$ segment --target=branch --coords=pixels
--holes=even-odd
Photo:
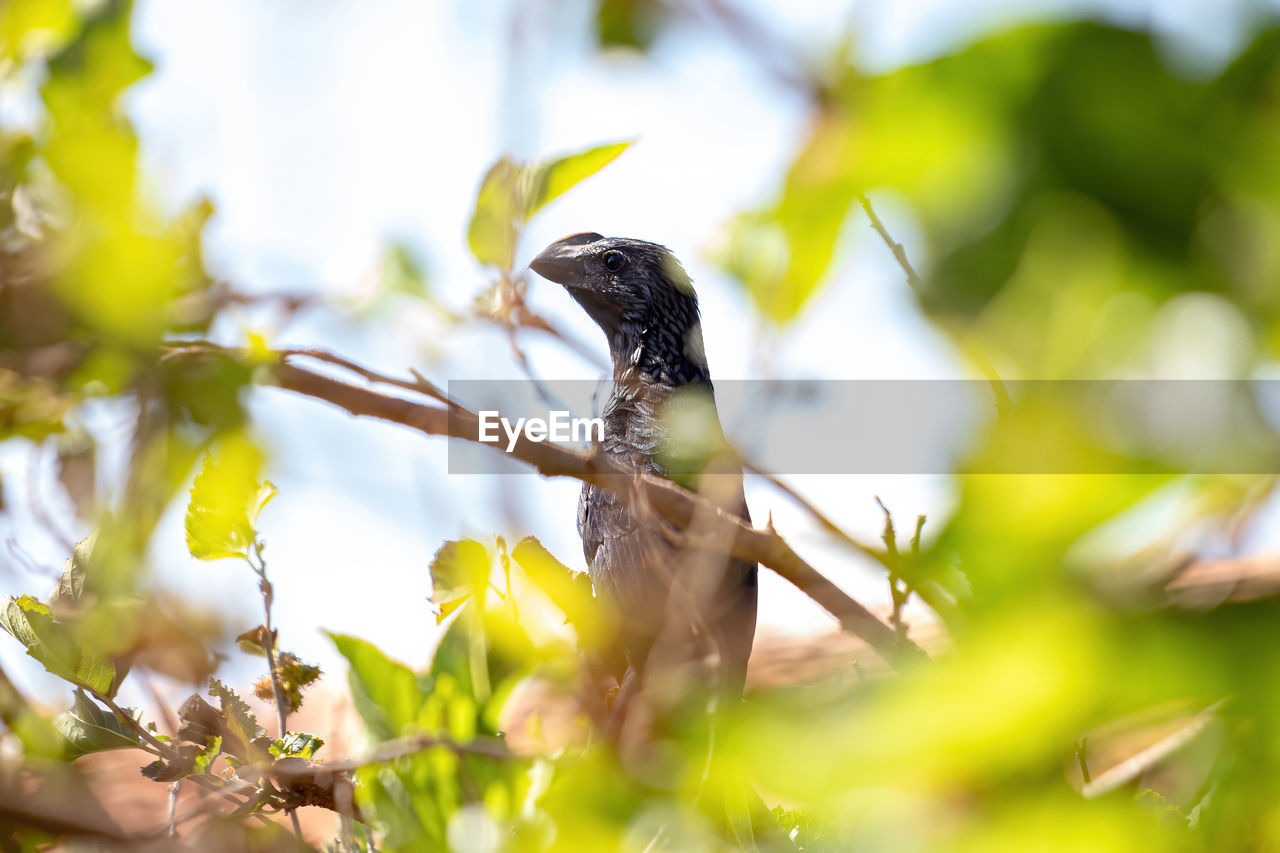
[[[438,746],[445,747],[457,755],[471,755],[499,759],[515,758],[502,739],[480,736],[465,743],[428,735],[417,735],[404,737],[385,742],[366,757],[335,762],[315,762],[298,758],[281,758],[271,766],[269,773],[299,805],[316,806],[333,811],[345,817],[363,821],[363,817],[353,801],[353,781],[350,774],[358,769],[407,757]]]
[[[872,226],[892,253],[905,274],[910,287],[918,297],[924,293],[923,283],[910,261],[902,244],[895,241],[873,208],[869,199],[864,193],[859,193],[857,197]],[[992,389],[998,414],[1003,417],[1012,409],[1012,401],[1006,387],[996,371],[994,366],[987,356],[979,352],[969,353],[984,375]]]
[[[259,587],[264,609],[264,621],[262,643],[269,667],[269,677],[278,719],[279,737],[282,743],[287,735],[287,719],[290,710],[285,698],[280,679],[275,652],[276,636],[272,626],[273,587],[267,576],[265,562],[262,556],[263,545],[260,540],[255,539],[252,548],[252,555],[256,560],[246,556],[246,560],[259,578]],[[302,839],[302,831],[296,809],[290,808],[288,812],[295,836]]]
[[[521,432],[510,454],[546,476],[567,476],[597,486],[629,499],[633,489],[639,489],[651,509],[682,530],[687,530],[696,513],[707,518],[707,531],[715,537],[708,547],[745,561],[758,563],[775,571],[832,614],[843,628],[869,644],[894,666],[928,657],[917,644],[901,641],[891,628],[802,559],[773,529],[757,529],[722,508],[670,481],[623,466],[598,453],[576,451],[547,442],[532,442]],[[478,417],[471,411],[456,406],[451,410],[378,393],[297,366],[292,361],[297,355],[281,354],[272,372],[278,387],[332,403],[354,415],[377,418],[412,428],[429,435],[445,436],[479,443]],[[244,357],[241,353],[205,343],[171,345],[165,358]],[[358,372],[367,379],[372,374],[362,368]]]
[[[892,568],[886,555],[877,551],[861,542],[841,527],[809,500],[778,477],[749,461],[743,460],[743,469],[764,479],[798,505],[829,533],[846,544],[851,549],[874,560],[887,569]]]

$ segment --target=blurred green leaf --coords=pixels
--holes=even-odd
[[[61,731],[38,708],[33,707],[10,680],[4,671],[0,669],[0,719],[21,745],[23,758],[32,759],[48,758],[60,760],[66,757],[68,743]]]
[[[0,437],[18,436],[37,441],[65,431],[64,419],[77,401],[77,397],[65,393],[53,383],[39,378],[29,379],[9,370],[0,368]]]
[[[74,34],[79,22],[72,0],[7,0],[0,8],[0,60],[21,60],[32,53],[44,53],[56,48]]]
[[[596,16],[597,30],[601,46],[606,48],[621,47],[648,50],[670,14],[669,10],[659,2],[652,0],[600,0]]]
[[[794,320],[816,293],[833,261],[838,239],[849,210],[863,185],[855,170],[857,162],[855,156],[858,127],[850,117],[838,111],[826,111],[815,121],[808,139],[790,167],[779,200],[761,209],[740,215],[728,225],[725,245],[716,253],[717,262],[744,285],[758,311],[781,327]]]
[[[380,280],[383,291],[396,292],[418,297],[423,297],[429,295],[430,288],[425,267],[408,246],[400,243],[391,243],[384,251],[381,265]]]
[[[152,208],[137,189],[137,140],[123,117],[120,99],[125,90],[152,70],[150,64],[135,53],[130,42],[130,4],[124,1],[101,4],[86,20],[80,34],[49,62],[49,74],[40,94],[56,131],[42,140],[41,158],[72,202],[71,227],[59,235],[54,247],[60,258],[56,282],[58,294],[80,322],[127,348],[154,346],[174,318],[174,298],[207,282],[191,239]]]
[[[487,173],[478,192],[468,231],[468,242],[473,254],[480,263],[508,270],[513,267],[515,247],[520,227],[543,207],[614,160],[629,146],[630,141],[600,146],[554,159],[525,164],[519,164],[505,157],[496,162]]]
[[[422,708],[425,696],[416,676],[407,666],[386,656],[372,644],[354,637],[330,633],[330,638],[349,664],[349,681],[355,706],[371,735],[381,740],[397,737],[415,724]]]
[[[135,732],[112,713],[101,709],[81,690],[75,690],[73,707],[57,717],[54,723],[70,743],[76,755],[80,755],[118,748],[137,748],[141,743],[141,738]],[[141,711],[123,709],[137,721],[141,720]]]
[[[513,267],[516,236],[516,221],[521,215],[516,193],[520,168],[507,158],[502,158],[490,168],[480,187],[468,230],[468,243],[473,254],[481,264],[507,269]]]
[[[0,625],[26,647],[28,655],[40,662],[51,674],[100,694],[112,697],[118,685],[116,681],[117,669],[109,659],[92,649],[82,647],[65,625],[55,620],[49,607],[28,595],[19,598],[7,597],[0,615]]]
[[[614,623],[610,617],[608,602],[595,598],[589,577],[584,573],[574,572],[560,562],[533,536],[521,540],[511,552],[511,557],[534,583],[543,591],[557,608],[564,613],[566,622],[573,626],[583,647],[600,649],[611,634]]]
[[[429,566],[432,583],[431,601],[437,607],[437,624],[442,623],[446,617],[474,595],[483,601],[489,585],[492,565],[488,552],[483,545],[472,540],[447,541],[437,552]]]
[[[527,221],[545,206],[585,179],[599,171],[618,157],[632,144],[629,140],[600,146],[550,160],[535,162],[523,168],[520,176],[521,220]]]
[[[243,425],[245,416],[241,397],[253,380],[254,367],[250,360],[223,353],[207,353],[198,358],[161,362],[160,375],[165,402],[176,418],[231,434]]]
[[[271,482],[259,483],[258,478],[262,462],[262,453],[244,437],[237,434],[223,441],[218,448],[218,455],[207,454],[191,490],[185,525],[188,549],[196,559],[211,560],[232,557],[246,558],[257,536],[254,526],[259,513],[277,493]]]

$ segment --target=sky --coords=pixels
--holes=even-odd
[[[768,198],[804,133],[805,104],[760,72],[739,47],[699,26],[679,26],[645,57],[593,50],[585,0],[326,0],[139,0],[135,40],[157,69],[127,95],[154,194],[173,210],[207,195],[218,210],[204,234],[210,272],[246,291],[313,291],[363,312],[358,323],[329,310],[309,312],[283,325],[262,314],[234,315],[214,335],[230,344],[250,329],[268,332],[273,345],[323,346],[390,374],[416,367],[435,380],[520,377],[503,338],[490,329],[471,328],[445,338],[440,321],[420,305],[365,305],[385,244],[401,242],[424,260],[434,295],[463,308],[489,281],[466,248],[465,229],[480,178],[499,155],[534,158],[627,138],[635,143],[620,159],[538,215],[518,248],[519,263],[563,234],[586,230],[655,240],[671,246],[698,284],[709,360],[716,378],[950,378],[970,376],[946,341],[919,317],[897,264],[858,216],[851,217],[829,283],[793,330],[765,350],[743,293],[705,259],[733,213]],[[573,521],[579,486],[571,480],[448,476],[445,444],[385,425],[358,422],[317,402],[265,389],[249,399],[256,430],[272,454],[268,474],[281,493],[261,517],[283,645],[337,672],[342,667],[320,628],[363,636],[413,665],[426,663],[437,629],[429,606],[428,560],[447,538],[536,535],[570,566],[584,566]],[[866,67],[886,68],[938,54],[986,29],[1039,16],[1095,10],[1165,32],[1190,73],[1200,73],[1231,53],[1248,3],[1181,0],[857,0],[744,0],[743,7],[794,44],[829,44],[846,26],[858,33],[853,52]],[[882,523],[876,494],[908,525],[920,513],[938,530],[955,496],[945,477],[805,476],[790,482],[867,542],[877,541]],[[260,607],[251,574],[235,563],[199,563],[186,556],[180,499],[163,519],[149,555],[158,586],[209,600],[251,622]],[[889,600],[883,579],[828,540],[805,515],[764,484],[751,481],[747,498],[758,523],[769,517],[803,555],[869,604]],[[825,631],[835,623],[784,582],[766,573],[762,583],[761,630]],[[600,333],[559,288],[535,278],[529,287],[532,305],[604,355]],[[553,341],[523,341],[538,375],[560,379],[595,377],[599,370]],[[919,266],[928,268],[909,211],[892,197],[875,197],[879,212]],[[49,461],[0,448],[0,472],[21,491],[49,476]],[[33,669],[12,643],[0,645],[0,661],[41,697],[57,702],[57,684]],[[19,543],[38,562],[59,566],[65,550],[50,537],[24,532]]]

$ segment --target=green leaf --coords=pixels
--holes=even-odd
[[[229,749],[239,755],[248,756],[256,749],[254,742],[266,734],[265,730],[259,725],[251,708],[232,690],[217,679],[210,679],[209,694],[219,699],[222,713],[228,732],[239,743],[227,745]]]
[[[43,52],[64,42],[73,35],[79,23],[72,0],[9,0],[0,6],[0,59],[8,60],[21,59],[30,54]]]
[[[596,173],[617,158],[631,145],[631,140],[603,145],[554,159],[531,164],[522,171],[521,177],[522,221],[527,221],[545,206],[588,177]]]
[[[324,740],[313,734],[305,732],[290,732],[282,739],[276,738],[268,748],[271,755],[276,758],[294,757],[309,760],[313,759],[314,755],[324,744]]]
[[[107,696],[114,696],[117,672],[111,660],[92,649],[83,648],[63,624],[54,619],[48,606],[27,595],[19,598],[7,597],[0,613],[0,625],[24,645],[29,655],[38,661],[51,673],[69,682]]]
[[[81,690],[76,690],[72,708],[55,718],[55,725],[71,744],[75,756],[113,749],[138,747],[141,743],[140,737],[128,726],[113,714],[100,708]],[[140,719],[141,711],[130,709],[123,709],[136,720]]]
[[[437,625],[443,624],[451,614],[456,611],[469,600],[470,595],[462,595],[458,597],[437,605],[435,614]]]
[[[438,624],[473,595],[482,603],[489,585],[491,562],[488,552],[483,545],[473,540],[447,541],[437,552],[429,566],[432,583],[431,601],[436,605]]]
[[[209,738],[206,748],[197,752],[193,763],[193,773],[206,773],[221,752],[223,739],[220,735]]]
[[[382,258],[380,278],[382,289],[387,292],[397,292],[419,297],[427,296],[430,290],[426,272],[423,265],[408,246],[400,243],[392,243],[386,247]]]
[[[519,228],[546,205],[617,158],[632,143],[628,141],[604,145],[561,157],[522,165],[504,157],[491,167],[481,184],[468,229],[468,242],[474,256],[483,264],[508,270],[512,268]]]
[[[520,214],[517,197],[517,184],[521,169],[509,159],[503,158],[492,166],[481,184],[468,230],[468,245],[479,263],[509,270],[513,264],[516,235],[516,221]]]
[[[270,482],[258,483],[258,477],[262,463],[262,453],[242,435],[223,441],[218,457],[207,455],[190,492],[191,498],[185,520],[187,543],[190,553],[199,560],[211,560],[232,557],[246,558],[257,535],[254,525],[261,510],[278,492]]]
[[[417,677],[409,667],[388,657],[369,642],[350,636],[330,633],[329,637],[349,664],[349,680],[355,705],[370,733],[380,740],[399,736],[405,728],[416,721],[425,698]]]
[[[566,621],[574,627],[583,646],[597,647],[604,639],[612,622],[607,616],[607,603],[594,597],[591,582],[586,574],[573,571],[556,559],[535,537],[526,537],[520,541],[512,551],[511,556],[527,575],[565,615]]]
[[[855,123],[839,112],[832,112],[815,124],[810,137],[792,163],[779,198],[765,208],[741,214],[729,224],[727,244],[716,256],[717,263],[742,283],[761,314],[781,327],[796,318],[818,291],[831,264],[845,220],[861,186],[854,155],[857,133]]]

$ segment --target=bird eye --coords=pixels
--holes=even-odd
[[[621,252],[615,251],[609,251],[604,254],[603,258],[603,262],[607,270],[615,273],[622,269],[626,263],[626,258]]]

